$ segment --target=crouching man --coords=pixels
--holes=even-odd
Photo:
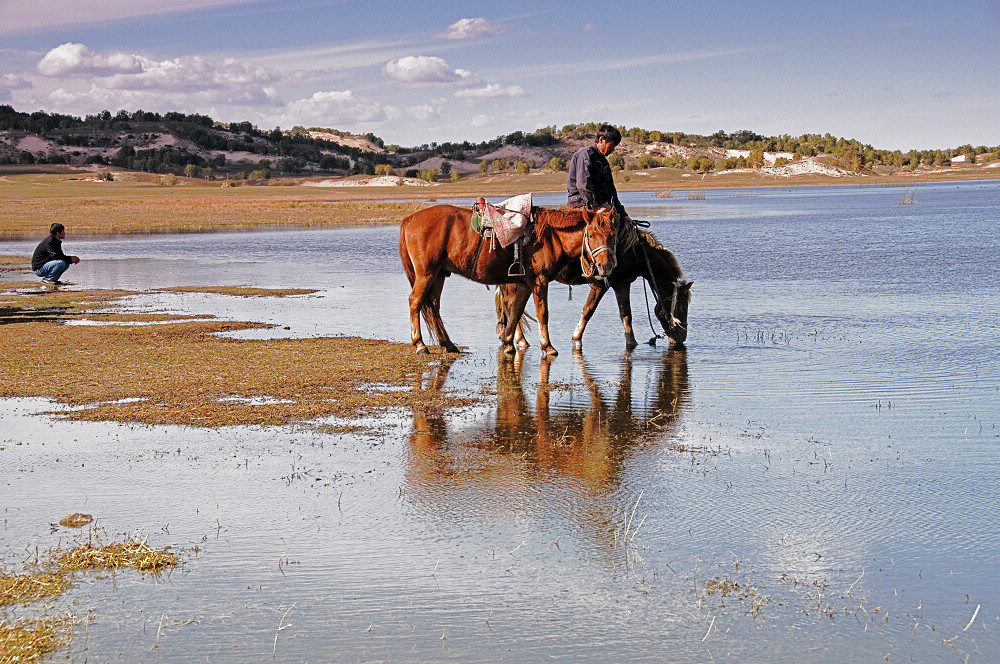
[[[42,278],[43,282],[61,284],[60,278],[70,265],[79,263],[80,259],[76,256],[69,256],[63,253],[61,246],[66,234],[63,224],[55,223],[50,226],[50,236],[38,244],[33,254],[31,266],[35,274]]]

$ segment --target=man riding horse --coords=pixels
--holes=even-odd
[[[620,224],[631,226],[632,222],[620,201],[613,180],[612,170],[607,158],[621,142],[622,138],[620,131],[611,125],[603,124],[599,128],[593,145],[580,148],[571,159],[567,184],[568,196],[568,206],[576,208],[596,209],[612,204],[618,212]]]

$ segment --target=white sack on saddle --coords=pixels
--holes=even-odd
[[[487,204],[485,212],[489,219],[489,224],[494,228],[494,235],[504,249],[525,234],[531,212],[532,202],[531,192],[509,198],[496,205]]]

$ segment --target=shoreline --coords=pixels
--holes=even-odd
[[[306,179],[273,180],[267,185],[226,186],[182,177],[175,186],[157,184],[123,175],[110,182],[97,182],[82,172],[61,173],[5,174],[0,181],[0,240],[14,241],[36,239],[54,222],[63,223],[74,237],[249,231],[276,228],[328,228],[344,226],[396,225],[408,215],[441,199],[485,197],[504,198],[529,191],[538,194],[559,194],[565,191],[565,172],[539,172],[467,178],[456,183],[438,183],[428,186],[372,186],[327,187],[305,186]],[[997,169],[959,168],[929,173],[847,176],[808,174],[786,177],[757,173],[711,173],[704,177],[667,168],[638,172],[621,172],[615,177],[618,191],[705,191],[715,189],[748,189],[823,186],[866,187],[913,187],[932,184],[1000,181]]]

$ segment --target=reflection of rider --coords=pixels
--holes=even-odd
[[[594,144],[579,149],[571,159],[567,184],[568,196],[568,205],[572,207],[596,209],[606,205],[614,205],[621,221],[627,220],[628,216],[619,199],[613,180],[613,173],[607,158],[615,149],[622,140],[620,131],[611,125],[603,124],[598,130]]]

